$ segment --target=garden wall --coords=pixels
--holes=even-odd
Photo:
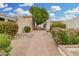
[[[19,27],[18,33],[23,33],[24,28],[25,26],[29,26],[31,29],[31,31],[33,26],[32,25],[32,17],[30,16],[24,16],[26,17],[19,16],[17,22],[17,23]]]

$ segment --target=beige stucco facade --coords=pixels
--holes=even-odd
[[[47,21],[46,28],[47,32],[48,30],[49,32],[50,26],[52,23],[51,21]]]
[[[32,16],[26,16],[22,17],[24,16],[19,16],[17,22],[17,23],[19,27],[18,33],[22,33],[25,26],[30,26],[31,30],[33,29],[33,25]],[[59,22],[65,23],[67,28],[79,28],[79,17],[75,18],[70,20],[62,21]],[[47,21],[46,28],[46,30],[49,30],[50,28],[50,26],[53,21]]]
[[[18,16],[17,18],[17,22],[16,23],[18,24],[19,28],[18,33],[23,33],[24,28],[25,26],[29,26],[31,29],[31,31],[33,26],[32,25],[32,17],[30,16]]]
[[[65,26],[68,28],[79,28],[79,17],[76,18],[64,21],[59,21],[60,22],[61,22],[67,25]],[[50,28],[50,24],[54,21],[48,21],[46,26],[46,30],[49,30]],[[55,20],[55,22],[56,22],[56,21]],[[58,22],[58,21],[57,21],[57,22]]]
[[[65,21],[61,21],[66,24],[67,28],[79,28],[79,17]]]

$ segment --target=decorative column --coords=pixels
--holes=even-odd
[[[5,17],[5,21],[8,21],[7,17],[6,19]]]

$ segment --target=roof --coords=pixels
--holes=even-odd
[[[23,16],[23,18],[32,18],[32,16]]]
[[[16,17],[8,16],[4,14],[1,14],[0,12],[0,17],[5,18],[12,21],[16,21]]]
[[[75,18],[63,21],[60,21],[65,23],[68,22],[73,23],[71,22],[75,23],[73,22],[79,22],[79,17],[77,17]]]
[[[79,17],[74,17],[76,18],[64,20],[58,21],[48,21],[51,22],[71,22],[74,21],[72,22],[77,21],[79,22]]]

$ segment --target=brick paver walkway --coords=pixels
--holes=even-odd
[[[61,54],[58,52],[57,46],[55,42],[51,37],[49,33],[47,33],[44,31],[34,31],[30,33],[25,33],[17,34],[12,42],[12,47],[13,47],[11,52],[10,55],[15,56],[57,56]]]

